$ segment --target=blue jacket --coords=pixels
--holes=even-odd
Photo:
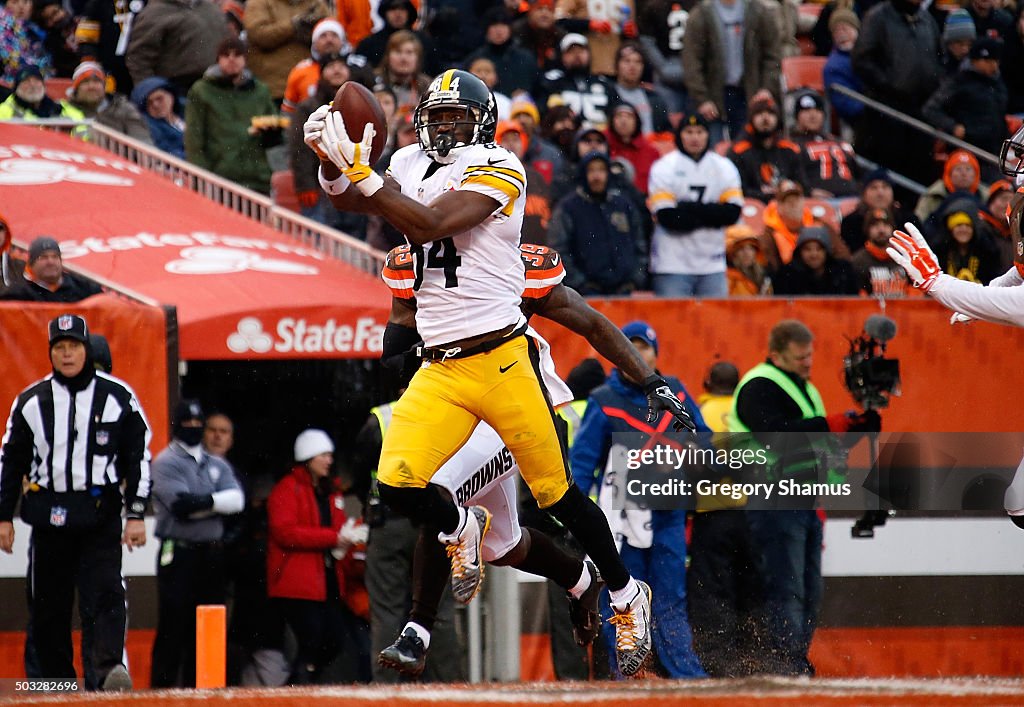
[[[570,452],[570,465],[575,482],[585,494],[589,494],[599,484],[604,471],[613,435],[632,433],[642,436],[638,448],[648,436],[617,413],[621,413],[646,427],[647,399],[642,388],[625,380],[616,368],[609,376],[606,383],[592,391],[580,427]],[[711,430],[706,424],[694,400],[676,377],[666,377],[667,384],[683,403],[695,422],[699,436],[710,438]],[[689,432],[675,433],[670,425],[664,436],[686,439]]]
[[[852,121],[864,112],[864,104],[831,89],[832,84],[837,84],[863,93],[863,84],[853,71],[851,54],[834,48],[829,55],[823,70],[823,77],[828,99],[841,118],[847,121]]]
[[[150,77],[142,81],[133,88],[131,99],[147,122],[155,146],[162,150],[185,160],[184,132],[165,120],[153,118],[146,109],[146,103],[150,94],[158,89],[164,89],[171,93],[175,100],[175,113],[180,115],[180,101],[177,90],[169,80],[161,77]]]
[[[566,271],[565,284],[585,295],[602,295],[625,294],[643,287],[646,273],[646,247],[642,218],[631,201],[617,189],[609,187],[604,196],[596,196],[588,192],[585,186],[578,186],[575,192],[564,198],[556,207],[550,221],[548,236],[550,244],[562,255]],[[585,169],[585,157],[581,170]]]

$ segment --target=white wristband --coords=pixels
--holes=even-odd
[[[384,186],[383,178],[375,172],[371,172],[368,177],[356,183],[357,187],[365,197],[371,197]]]
[[[325,192],[330,195],[339,195],[346,191],[351,183],[349,179],[343,174],[333,180],[329,181],[325,178],[322,163],[318,169],[318,180],[320,185]]]

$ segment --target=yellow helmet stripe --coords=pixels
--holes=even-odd
[[[455,69],[449,69],[444,73],[441,84],[440,91],[446,91],[450,90],[450,85],[455,72]]]

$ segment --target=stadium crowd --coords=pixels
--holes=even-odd
[[[202,2],[8,0],[0,13],[0,119],[31,119],[49,117],[95,120],[260,192],[271,193],[271,164],[288,175],[275,182],[275,198],[293,198],[304,214],[389,250],[403,238],[381,219],[337,212],[316,183],[317,158],[303,145],[301,124],[348,79],[373,89],[389,120],[387,147],[376,168],[383,173],[394,150],[417,139],[411,113],[433,76],[447,66],[465,67],[494,91],[500,123],[496,139],[520,157],[530,177],[524,241],[555,246],[570,265],[570,284],[586,295],[623,295],[652,289],[658,295],[695,296],[910,294],[907,282],[882,248],[884,232],[911,219],[921,227],[950,275],[982,283],[1006,269],[1013,254],[1002,212],[1012,189],[987,160],[943,145],[835,90],[844,85],[993,154],[1024,107],[1022,13],[988,0],[959,5],[898,0],[856,3],[836,0],[809,13],[792,0],[666,0],[601,4],[601,16],[572,0],[438,0],[426,3],[398,0]],[[808,79],[783,79],[783,61],[812,52],[824,57]],[[45,82],[53,77],[66,80],[67,96],[49,97]]]

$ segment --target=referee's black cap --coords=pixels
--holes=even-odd
[[[58,341],[62,339],[72,339],[87,345],[89,340],[88,326],[84,318],[74,314],[62,314],[49,322],[48,329],[49,343],[51,347]]]

